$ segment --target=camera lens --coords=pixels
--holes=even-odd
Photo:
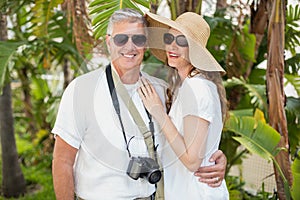
[[[148,179],[149,183],[154,184],[158,182],[161,178],[161,172],[160,170],[157,170],[153,171],[154,172],[148,174]]]

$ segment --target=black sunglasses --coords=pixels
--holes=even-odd
[[[185,36],[183,35],[179,35],[175,37],[175,36],[169,33],[165,33],[163,39],[165,44],[169,45],[175,40],[177,45],[183,47],[188,47],[188,42]]]
[[[141,47],[145,46],[147,40],[146,36],[142,34],[134,35],[130,36],[125,34],[115,34],[117,35],[113,36],[113,40],[115,44],[115,45],[120,46],[121,46],[125,45],[128,41],[130,37],[134,45],[139,46],[137,47]]]

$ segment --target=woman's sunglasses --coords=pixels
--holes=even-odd
[[[165,33],[163,39],[165,44],[169,45],[175,40],[177,45],[183,47],[188,47],[188,43],[186,37],[183,35],[179,35],[175,37],[175,36],[169,33]]]
[[[113,36],[113,40],[116,46],[122,46],[126,44],[128,41],[130,37],[134,45],[136,45],[138,47],[144,47],[146,43],[147,39],[145,35],[141,34],[135,35],[131,35],[131,36],[124,34],[115,34],[117,35]]]

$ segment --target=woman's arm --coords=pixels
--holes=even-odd
[[[176,154],[184,165],[186,166],[189,171],[195,172],[200,166],[205,153],[206,141],[208,129],[209,122],[205,120],[198,117],[189,115],[184,118],[184,137],[178,131],[168,115],[166,113],[163,105],[160,99],[152,85],[148,82],[142,79],[142,86],[139,91],[140,96],[142,99],[145,106],[150,113],[156,120],[159,124],[167,140]]]

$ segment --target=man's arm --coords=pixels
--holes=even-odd
[[[55,144],[54,148],[52,166],[52,170],[54,189],[56,195],[56,199],[59,200],[74,200],[74,185],[73,166],[77,152],[78,150],[68,144],[62,139],[57,135],[55,140]]]
[[[211,187],[217,187],[221,185],[223,178],[224,180],[225,175],[227,160],[225,154],[220,150],[218,150],[212,155],[209,161],[211,162],[215,162],[215,165],[209,166],[201,167],[195,172],[195,176],[199,177],[199,181],[206,183]]]

